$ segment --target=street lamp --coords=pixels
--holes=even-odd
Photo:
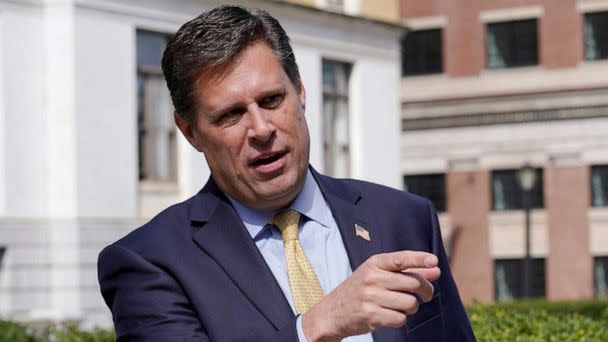
[[[530,164],[527,163],[518,170],[517,175],[518,182],[522,193],[522,203],[525,213],[525,255],[523,267],[523,274],[522,278],[523,282],[523,297],[530,297],[531,288],[530,279],[531,260],[530,249],[530,211],[531,207],[530,198],[530,193],[535,184],[537,176],[536,171]]]

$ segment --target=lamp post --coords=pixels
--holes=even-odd
[[[531,207],[530,198],[530,192],[534,186],[536,181],[536,170],[529,164],[527,163],[517,171],[517,177],[522,195],[522,203],[525,213],[525,255],[523,267],[523,274],[522,278],[523,282],[523,297],[530,297],[531,290],[530,277],[531,265],[530,240],[530,211]]]

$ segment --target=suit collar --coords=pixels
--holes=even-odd
[[[368,211],[360,202],[364,199],[360,191],[353,186],[353,182],[331,178],[320,174],[311,168],[314,177],[331,209],[334,218],[339,228],[352,270],[356,269],[366,260],[371,256],[381,252],[381,247],[380,230],[374,219],[374,213]],[[371,239],[368,241],[356,235],[355,225],[362,227],[368,231]]]
[[[227,201],[226,197],[216,184],[211,177],[210,177],[205,185],[193,199],[190,209],[190,219],[191,221],[200,223],[209,221],[211,217],[214,213],[220,201]]]
[[[287,325],[294,315],[292,310],[276,280],[233,207],[211,178],[193,200],[190,210],[190,217],[194,226],[200,226],[193,234],[193,241],[210,256],[214,259],[255,307],[271,322],[276,329]]]
[[[329,229],[331,222],[331,212],[310,170],[307,173],[304,184],[300,192],[294,200],[288,207],[294,210],[305,216],[310,220],[314,220],[320,224],[319,228],[324,228]],[[249,233],[256,242],[260,236],[269,236],[262,234],[271,228],[268,224],[272,219],[276,212],[274,211],[264,211],[250,208],[240,203],[227,195],[226,196],[231,204],[239,215]]]
[[[310,167],[310,170],[313,176],[322,192],[325,197],[331,196],[332,198],[339,199],[345,203],[356,204],[361,198],[361,194],[359,190],[353,187],[348,185],[343,181],[332,178],[321,174],[317,172],[314,168]]]

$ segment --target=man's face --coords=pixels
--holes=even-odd
[[[259,42],[245,49],[239,59],[227,66],[219,66],[206,71],[199,76],[196,88],[198,99],[196,124],[192,125],[176,115],[176,123],[193,146],[205,155],[212,176],[222,191],[247,206],[262,210],[277,210],[287,205],[297,196],[305,180],[309,157],[309,134],[304,114],[305,92],[302,85],[297,89],[292,83],[268,45]]]

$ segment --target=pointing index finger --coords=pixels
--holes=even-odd
[[[401,271],[411,268],[430,268],[438,265],[438,260],[436,256],[427,252],[403,250],[401,251],[379,254],[375,258],[375,265],[381,269],[394,272]]]

